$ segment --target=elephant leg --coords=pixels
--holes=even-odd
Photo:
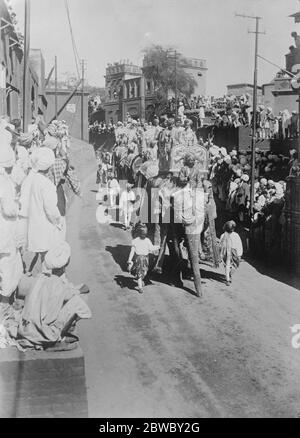
[[[161,224],[160,227],[161,227],[160,232],[161,230],[160,243],[160,248],[159,253],[154,269],[155,272],[161,273],[164,260],[166,247],[167,241],[168,229],[168,225],[166,224]]]
[[[197,296],[202,296],[201,277],[199,263],[199,251],[200,235],[190,234],[186,234],[186,241],[187,241],[189,257],[193,272],[194,278],[194,283],[196,291]]]
[[[174,286],[179,287],[183,287],[183,283],[181,278],[182,270],[182,263],[183,261],[182,254],[179,242],[179,237],[178,228],[174,223],[171,227],[171,240],[169,243],[169,248],[173,266],[170,277],[171,277],[171,282]]]

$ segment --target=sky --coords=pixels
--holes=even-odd
[[[255,20],[235,17],[235,13],[261,16],[260,30],[267,33],[259,36],[259,54],[282,67],[285,66],[285,54],[294,42],[290,35],[293,30],[300,34],[300,24],[295,24],[292,18],[287,18],[291,14],[300,11],[300,0],[68,0],[73,29],[79,56],[86,61],[86,78],[91,85],[104,86],[105,69],[108,63],[128,59],[135,64],[141,64],[143,48],[153,44],[172,46],[176,48],[184,55],[207,60],[208,73],[207,86],[207,94],[219,96],[225,93],[227,84],[253,83],[254,53],[254,35],[247,32],[255,30]],[[41,48],[46,62],[46,73],[51,69],[56,54],[58,58],[59,77],[65,72],[75,73],[76,69],[64,0],[31,0],[31,48]],[[259,84],[269,83],[279,69],[259,59],[259,69],[258,78]],[[10,0],[21,28],[24,22],[24,0]]]

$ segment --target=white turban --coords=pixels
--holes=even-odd
[[[221,147],[220,151],[221,155],[225,157],[227,155],[227,151],[225,147]]]
[[[45,171],[49,169],[54,163],[55,161],[55,157],[54,152],[50,149],[46,147],[42,147],[37,150],[35,154],[35,161],[34,159],[35,168],[39,171]]]
[[[71,249],[68,243],[64,241],[59,243],[59,244],[48,251],[45,257],[45,261],[44,261],[46,269],[50,270],[64,268],[62,267],[66,266],[70,258],[71,254]]]
[[[231,163],[231,159],[230,155],[226,155],[224,159],[224,160],[226,164],[230,164]]]
[[[0,122],[0,143],[1,147],[10,147],[12,140],[12,135],[6,128],[6,127],[10,127],[12,125],[9,125],[5,119],[1,119]]]
[[[59,145],[58,139],[52,136],[48,135],[47,135],[44,141],[42,146],[45,147],[46,147],[52,150],[55,150]]]
[[[214,157],[215,156],[219,154],[219,150],[218,146],[214,145],[213,146],[209,148],[209,151],[210,155]]]
[[[0,145],[0,167],[7,168],[12,167],[15,163],[15,155],[11,147],[9,146],[4,146]]]
[[[241,176],[241,180],[245,182],[248,182],[249,180],[249,175],[245,174],[244,174]]]

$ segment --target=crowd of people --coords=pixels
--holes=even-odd
[[[196,113],[198,118],[200,127],[208,126],[212,124],[217,127],[229,127],[252,126],[253,120],[253,109],[249,93],[240,96],[228,95],[219,98],[215,98],[207,96],[195,96],[190,99],[182,96],[176,101],[174,97],[169,100],[168,105],[169,111],[175,113],[176,105],[179,112],[191,111]],[[291,112],[287,109],[281,111],[276,115],[271,107],[261,104],[257,106],[256,121],[257,138],[260,140],[269,139],[276,139],[297,138],[299,134],[299,116],[296,110]]]
[[[209,160],[213,159],[212,151],[213,145],[198,140],[192,128],[192,122],[183,115],[175,119],[164,116],[160,118],[154,117],[151,123],[144,123],[138,120],[134,120],[129,117],[125,123],[118,122],[115,131],[115,146],[112,153],[99,153],[98,158],[98,165],[97,182],[99,186],[99,194],[98,199],[100,203],[97,213],[100,222],[105,224],[110,216],[103,205],[103,193],[107,193],[107,199],[110,209],[118,209],[120,218],[126,230],[131,230],[137,240],[133,241],[132,251],[129,256],[129,264],[138,281],[138,289],[141,294],[143,290],[143,281],[148,271],[148,256],[154,250],[160,250],[156,267],[162,263],[164,249],[156,244],[164,239],[160,236],[158,240],[153,235],[154,245],[149,243],[146,224],[141,222],[139,217],[133,218],[133,212],[137,211],[136,205],[138,201],[135,189],[146,184],[150,179],[166,175],[166,186],[170,182],[166,194],[170,188],[174,200],[184,196],[183,208],[188,210],[191,206],[187,199],[193,191],[198,190],[197,206],[193,205],[198,213],[182,212],[185,232],[192,237],[193,242],[198,247],[197,251],[203,258],[204,254],[200,244],[200,237],[204,229],[205,216],[208,220],[208,208],[211,215],[209,220],[213,222],[216,218],[216,208],[213,196],[213,181],[207,181]],[[231,224],[225,232],[227,236],[234,231],[235,225]],[[133,254],[140,256],[136,258],[139,262],[132,265]],[[221,239],[220,245],[228,245],[228,240]],[[222,258],[226,260],[228,273],[228,256]],[[193,217],[195,221],[187,220],[188,216]],[[242,252],[240,247],[238,253],[240,259]],[[176,284],[182,284],[179,278]],[[211,236],[208,232],[207,237],[211,240]],[[229,278],[227,284],[232,283]],[[200,293],[196,286],[196,293]],[[203,242],[205,247],[208,242]]]
[[[93,134],[113,134],[116,126],[115,125],[112,121],[107,124],[104,122],[99,122],[96,120],[91,124],[89,126],[89,132]]]
[[[252,248],[257,249],[257,253],[268,258],[280,257],[284,237],[283,233],[285,220],[284,211],[284,204],[286,188],[286,178],[296,176],[300,174],[297,150],[291,150],[288,156],[260,151],[258,147],[255,152],[255,173],[253,215],[251,220],[250,209],[250,203],[251,189],[250,185],[251,171],[251,152],[237,152],[234,148],[228,155],[225,148],[219,148],[211,145],[210,150],[211,160],[209,177],[212,183],[215,196],[218,206],[218,211],[224,212],[225,217],[231,217],[248,229],[253,230]]]
[[[54,121],[47,126],[40,118],[33,119],[26,133],[21,133],[21,120],[10,120],[7,116],[0,119],[0,344],[2,348],[14,345],[21,349],[27,348],[44,349],[67,349],[76,347],[74,328],[79,319],[90,318],[91,314],[85,298],[88,289],[85,285],[75,286],[70,283],[65,274],[71,255],[71,249],[66,240],[66,220],[67,194],[71,191],[80,196],[81,191],[80,182],[70,161],[69,151],[70,143],[67,124],[62,121]]]
[[[108,190],[110,207],[119,208],[125,228],[129,231],[133,212],[133,205],[136,201],[134,186],[139,185],[138,174],[147,180],[167,172],[170,176],[177,177],[186,166],[195,169],[199,160],[194,154],[199,146],[207,152],[207,172],[202,173],[201,180],[210,186],[216,206],[216,222],[219,233],[225,221],[233,220],[239,229],[247,230],[247,237],[244,241],[248,250],[250,237],[252,248],[260,254],[270,258],[280,256],[284,237],[284,208],[286,185],[286,177],[300,175],[300,169],[296,150],[292,150],[286,155],[262,151],[257,147],[255,154],[255,174],[253,214],[250,213],[251,180],[251,151],[227,150],[214,144],[212,140],[205,142],[197,138],[192,128],[192,122],[183,115],[175,119],[164,116],[160,118],[155,117],[150,124],[129,118],[125,123],[118,122],[115,129],[115,145],[113,153],[102,154],[99,158],[98,178],[99,192],[105,186]],[[127,183],[121,187],[120,180]],[[189,156],[193,150],[193,157]]]

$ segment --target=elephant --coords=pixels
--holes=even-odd
[[[152,234],[153,238],[154,244],[160,246],[159,254],[154,269],[155,272],[162,273],[165,251],[168,246],[173,265],[171,277],[173,281],[174,286],[182,287],[181,273],[183,272],[183,261],[181,245],[182,239],[186,242],[189,260],[192,270],[196,294],[198,297],[202,296],[201,277],[199,263],[200,237],[201,225],[196,229],[193,224],[193,219],[187,219],[186,214],[183,221],[177,220],[183,212],[178,212],[178,208],[175,207],[174,196],[180,192],[180,188],[178,185],[178,178],[173,177],[169,172],[165,174],[157,176],[148,180],[146,186],[146,195],[141,206],[139,216],[141,221],[147,223],[150,235]],[[197,207],[203,212],[203,224],[204,222],[204,193],[202,200],[202,205]]]

